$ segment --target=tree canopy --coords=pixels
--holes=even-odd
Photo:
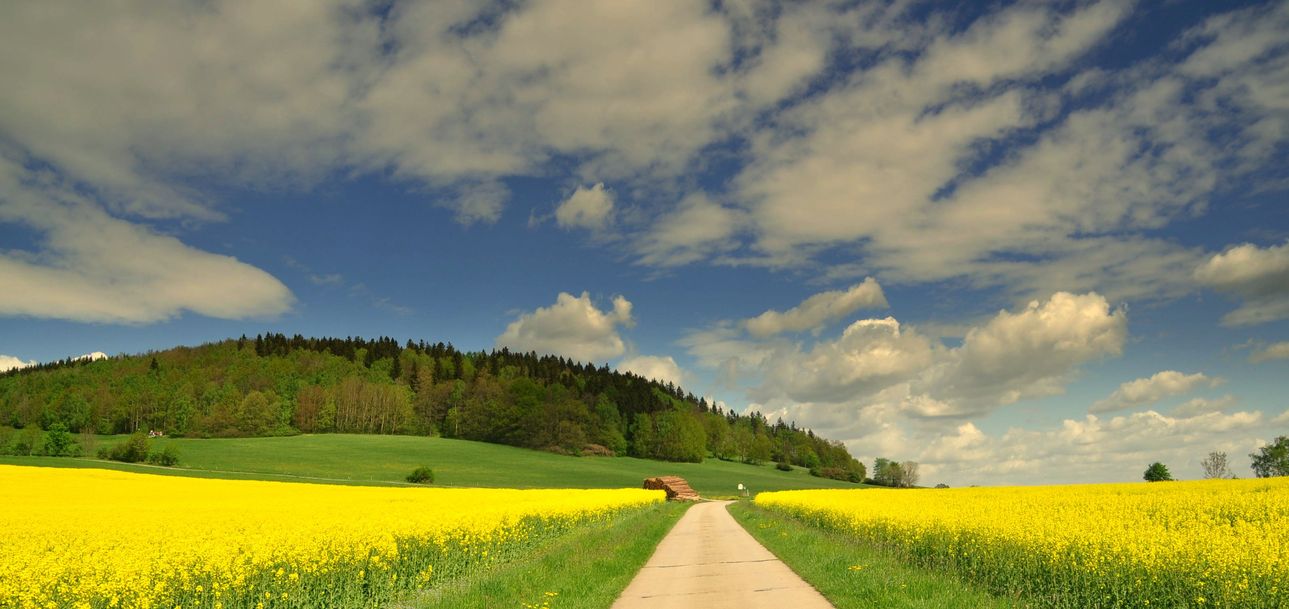
[[[760,412],[729,412],[670,383],[664,384],[629,373],[549,355],[508,351],[461,352],[449,344],[357,338],[314,338],[267,334],[190,347],[96,360],[66,360],[0,374],[0,425],[52,429],[61,424],[68,432],[127,433],[155,430],[174,436],[205,437],[254,436],[328,432],[438,435],[575,454],[623,454],[671,461],[700,461],[707,456],[752,463],[781,461],[862,481],[865,469],[841,444],[782,421],[769,422]]]

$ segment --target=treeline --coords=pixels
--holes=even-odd
[[[418,434],[470,439],[573,454],[630,455],[653,459],[695,462],[710,457],[754,463],[772,461],[807,467],[819,474],[861,481],[866,470],[841,444],[755,412],[742,415],[726,411],[673,385],[560,357],[508,351],[461,352],[449,344],[357,338],[310,338],[270,334],[191,347],[90,361],[68,360],[0,375],[0,426],[49,428],[59,422],[72,432],[127,433],[153,429],[173,436],[218,437],[331,433]]]

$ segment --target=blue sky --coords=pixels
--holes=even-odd
[[[66,6],[56,2],[0,7],[0,265],[0,368],[95,352],[132,353],[268,331],[444,340],[466,349],[512,348],[557,353],[669,380],[733,407],[784,417],[846,442],[854,455],[919,460],[927,483],[984,484],[1134,480],[1155,459],[1192,478],[1208,451],[1228,451],[1239,475],[1248,475],[1246,454],[1289,428],[1289,216],[1286,153],[1289,136],[1289,7],[1282,3],[1120,2],[944,3],[585,2],[542,0],[520,3],[221,2]]]

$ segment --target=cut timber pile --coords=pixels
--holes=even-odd
[[[676,476],[660,476],[645,479],[643,488],[651,490],[664,490],[668,501],[699,501],[700,497],[683,478]]]

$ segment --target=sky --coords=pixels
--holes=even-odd
[[[200,2],[4,3],[0,15],[0,370],[89,353],[136,353],[266,332],[446,341],[469,351],[504,347],[558,354],[672,382],[730,408],[789,420],[844,443],[859,459],[918,460],[924,484],[1025,484],[1132,481],[1158,460],[1180,478],[1197,478],[1208,452],[1227,451],[1236,475],[1249,478],[1248,455],[1289,426],[1289,2],[777,3],[755,1],[269,2],[212,0]]]

